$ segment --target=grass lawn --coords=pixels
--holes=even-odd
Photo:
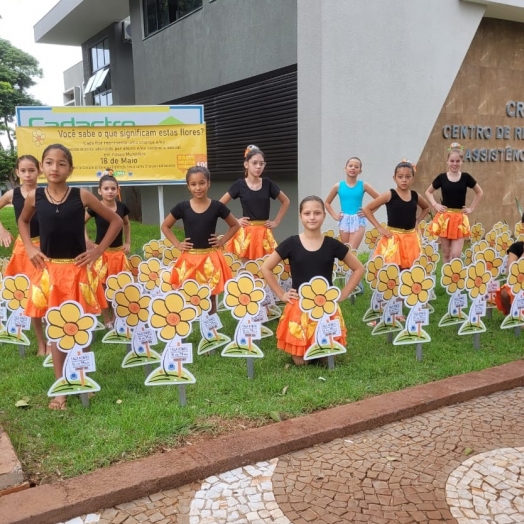
[[[143,368],[121,369],[121,363],[126,351],[125,346],[101,344],[102,335],[98,331],[93,346],[97,360],[97,372],[91,375],[103,388],[93,399],[89,409],[83,408],[78,397],[69,398],[67,412],[49,411],[46,392],[54,380],[52,368],[43,368],[33,345],[25,359],[21,359],[15,346],[3,345],[0,366],[0,424],[8,433],[23,465],[27,477],[33,482],[74,476],[123,460],[128,460],[225,432],[271,423],[273,419],[296,417],[321,409],[475,370],[479,370],[523,358],[524,345],[514,337],[513,331],[499,329],[502,316],[497,312],[485,320],[488,331],[481,335],[481,350],[474,350],[472,336],[458,337],[456,327],[438,328],[438,320],[446,312],[447,296],[439,286],[434,306],[436,310],[427,329],[434,340],[423,346],[424,358],[422,362],[415,361],[415,346],[388,346],[385,336],[371,337],[371,329],[361,322],[371,295],[369,290],[352,305],[348,301],[342,305],[348,329],[348,353],[336,358],[336,369],[332,371],[316,366],[294,368],[288,355],[276,349],[274,338],[263,339],[259,344],[266,358],[255,360],[255,380],[248,380],[245,359],[221,358],[219,354],[195,357],[195,362],[187,368],[196,376],[197,384],[187,386],[187,407],[179,407],[177,389],[173,387],[145,387]],[[137,253],[146,241],[159,237],[159,227],[132,223],[132,250]],[[12,208],[0,211],[0,221],[15,231]],[[235,325],[229,313],[222,313],[223,331],[232,337]],[[15,402],[26,397],[30,408],[22,409],[15,407]],[[189,337],[189,342],[198,342],[196,333]],[[1,248],[0,256],[8,256],[8,252]],[[275,331],[277,321],[267,325]]]

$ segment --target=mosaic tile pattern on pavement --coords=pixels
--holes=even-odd
[[[164,524],[261,523],[286,524],[365,522],[381,524],[402,523],[511,524],[524,521],[524,388],[518,388],[441,409],[264,462],[210,477],[201,482],[162,492],[67,522],[67,524],[87,524],[97,517],[100,524],[122,524],[149,523]]]

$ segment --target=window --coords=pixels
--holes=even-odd
[[[110,61],[109,44],[108,38],[106,38],[91,48],[91,64],[93,73],[109,65]]]
[[[202,0],[143,0],[144,35],[147,36],[158,31],[202,6]]]
[[[102,106],[112,105],[112,91],[111,86],[110,63],[109,40],[106,38],[101,41],[91,48],[91,66],[92,74],[85,86],[84,94],[92,93],[93,97],[93,105]]]

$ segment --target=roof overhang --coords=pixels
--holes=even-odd
[[[122,20],[129,16],[129,0],[60,0],[34,27],[35,42],[64,45],[79,46],[111,24]]]
[[[465,1],[486,6],[486,10],[484,14],[485,17],[493,18],[524,23],[524,0],[465,0]]]

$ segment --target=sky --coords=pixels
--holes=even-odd
[[[63,71],[81,61],[81,47],[61,46],[35,43],[33,26],[60,1],[58,0],[0,0],[0,37],[9,41],[15,46],[30,54],[38,60],[43,71],[43,78],[38,80],[37,84],[29,92],[45,105],[53,106],[63,105]]]

